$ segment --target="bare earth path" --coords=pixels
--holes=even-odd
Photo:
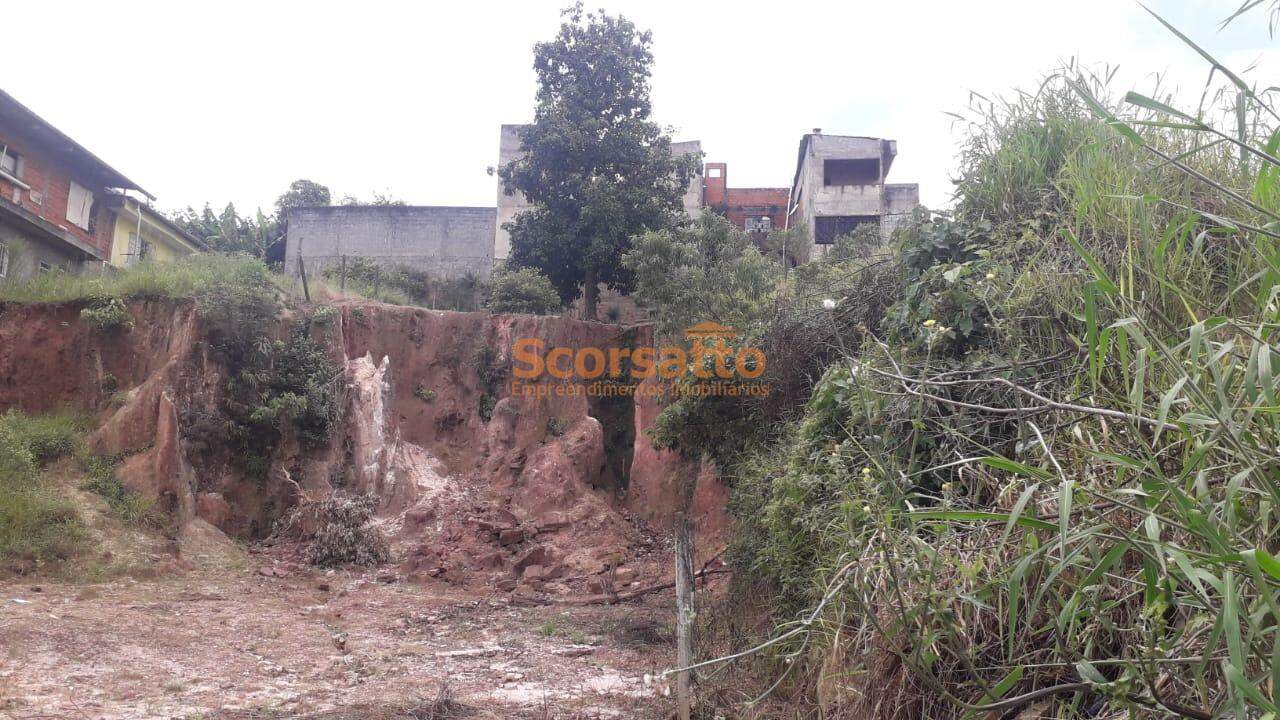
[[[513,605],[506,596],[472,597],[443,584],[426,586],[380,581],[378,573],[298,571],[280,579],[249,570],[219,570],[148,580],[119,579],[93,585],[11,580],[0,582],[0,718],[217,718],[655,718],[671,716],[671,704],[661,683],[645,681],[673,661],[669,643],[644,643],[661,639],[671,615],[665,593],[624,605],[575,607]],[[443,685],[455,704],[436,703]]]

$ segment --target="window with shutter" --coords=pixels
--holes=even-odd
[[[86,188],[71,180],[66,215],[66,219],[73,224],[85,230],[89,230],[92,204],[93,204],[93,194]]]

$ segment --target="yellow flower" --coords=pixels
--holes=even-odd
[[[872,471],[869,467],[863,467],[862,470],[862,475],[867,476],[871,475]]]
[[[924,321],[924,323],[923,323],[925,327],[932,327],[936,324],[936,320],[935,320],[931,318]]]

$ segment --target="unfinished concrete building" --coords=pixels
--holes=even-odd
[[[878,138],[824,134],[816,129],[801,140],[793,184],[789,187],[734,188],[728,185],[728,164],[720,162],[704,163],[702,175],[691,183],[684,197],[685,212],[692,218],[704,209],[722,214],[735,226],[746,231],[764,233],[776,228],[805,227],[815,244],[814,256],[819,258],[836,238],[870,222],[877,225],[882,239],[888,239],[894,229],[919,203],[919,185],[885,182],[897,152],[897,141]],[[531,206],[521,193],[508,194],[502,181],[498,181],[494,253],[495,262],[505,260],[510,254],[510,236],[503,226]],[[499,167],[519,158],[521,153],[520,124],[501,125],[499,149]],[[701,152],[700,141],[672,142],[673,155]]]
[[[875,223],[884,239],[918,203],[918,185],[885,183],[896,152],[896,141],[877,138],[827,135],[816,131],[803,137],[792,187],[730,188],[727,163],[706,163],[700,176],[693,178],[683,197],[684,211],[692,218],[704,210],[720,213],[738,228],[764,236],[771,229],[804,226],[815,243],[814,257],[820,257],[834,240],[864,224]],[[531,207],[522,193],[509,194],[499,179],[495,207],[344,206],[300,208],[289,212],[285,262],[289,272],[298,274],[298,257],[304,258],[308,273],[318,275],[345,256],[364,258],[386,266],[402,265],[444,277],[468,275],[487,279],[495,263],[508,259],[511,239],[503,226]],[[521,125],[508,124],[500,128],[499,166],[521,157]],[[672,142],[673,155],[701,153],[700,141]]]
[[[470,275],[483,279],[490,275],[493,265],[495,209],[491,207],[405,206],[328,206],[296,208],[289,211],[285,261],[289,273],[298,274],[298,258],[303,257],[308,275],[318,278],[325,268],[340,263],[342,257],[366,259],[386,267],[401,266],[430,272],[439,277],[460,277]]]
[[[528,200],[519,191],[509,195],[505,185],[500,179],[497,184],[497,216],[494,234],[494,256],[496,261],[504,261],[510,254],[510,236],[504,225],[514,220],[516,216],[530,208]],[[522,156],[520,130],[525,126],[521,124],[503,124],[500,131],[498,168],[504,166]],[[683,198],[684,211],[691,217],[697,216],[703,206],[703,187],[701,179],[695,177],[687,188]],[[672,155],[678,157],[693,153],[701,153],[701,141],[671,142]]]
[[[917,184],[888,184],[886,179],[897,152],[897,141],[870,137],[827,135],[816,129],[802,138],[787,210],[787,227],[805,226],[815,244],[815,256],[821,256],[837,237],[852,232],[863,224],[876,224],[882,238],[887,239],[896,225],[906,218],[919,203],[919,188]]]

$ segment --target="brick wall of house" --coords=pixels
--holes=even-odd
[[[751,217],[769,216],[773,228],[784,228],[789,190],[785,188],[727,188],[726,216],[736,227],[745,228],[746,218]]]
[[[706,207],[720,211],[726,201],[727,175],[727,163],[705,163],[703,173],[703,181],[704,187],[703,202]],[[719,171],[717,175],[712,171]]]
[[[747,217],[769,216],[773,227],[782,229],[785,225],[789,188],[732,188],[727,185],[727,163],[705,163],[703,171],[704,207],[725,216],[731,223],[740,229],[745,229]]]
[[[0,128],[0,142],[19,154],[22,159],[21,181],[30,186],[30,190],[24,190],[0,176],[0,197],[11,202],[18,196],[21,207],[96,249],[104,259],[110,256],[112,238],[110,214],[102,201],[106,190],[53,158],[43,147],[30,143],[5,128]],[[72,178],[94,193],[96,201],[92,234],[67,220],[66,214]],[[22,190],[16,197],[15,190]],[[42,202],[36,202],[37,196]]]

